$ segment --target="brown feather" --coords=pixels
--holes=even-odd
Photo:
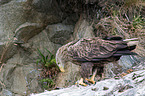
[[[78,60],[83,58],[84,59],[87,61],[91,61],[93,59],[99,59],[108,58],[112,56],[116,51],[127,47],[127,46],[126,42],[121,41],[123,40],[118,41],[112,40],[104,40],[97,37],[89,39],[82,39],[77,42],[74,44],[70,46],[69,45],[68,52],[68,56],[71,56],[71,58]]]

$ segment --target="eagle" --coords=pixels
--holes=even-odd
[[[68,61],[73,62],[73,63],[81,66],[81,79],[79,80],[79,84],[85,86],[86,86],[88,85],[83,81],[86,80],[94,84],[95,84],[94,78],[97,72],[97,69],[101,67],[101,68],[105,67],[103,66],[109,62],[111,62],[119,60],[122,55],[131,55],[136,53],[132,52],[131,51],[135,49],[138,41],[137,42],[137,38],[127,39],[123,40],[123,38],[119,36],[111,36],[109,37],[102,38],[98,37],[86,38],[82,38],[78,40],[73,41],[66,44],[59,48],[56,53],[56,63],[58,66],[61,72],[65,72],[65,70],[64,68]],[[89,79],[88,80],[89,76],[93,73],[92,77]]]

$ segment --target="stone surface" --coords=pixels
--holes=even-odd
[[[96,82],[96,84],[95,85],[91,85],[86,87],[74,85],[68,88],[65,88],[57,90],[47,91],[43,93],[37,94],[32,94],[29,96],[68,96],[66,95],[71,96],[144,96],[145,92],[144,94],[145,86],[144,88],[145,78],[145,70],[140,70],[142,71],[136,71],[125,76],[123,78],[117,79],[111,78],[113,79],[107,79],[102,81]]]
[[[14,32],[17,27],[18,26],[26,21],[25,20],[25,19],[23,6],[25,2],[25,0],[18,2],[15,0],[14,0],[10,2],[0,6],[0,35],[1,33],[0,37],[0,41],[3,42],[9,41],[8,40],[8,38],[12,38],[14,34],[13,32]]]
[[[32,3],[32,7],[33,5],[34,9],[40,12],[51,14],[60,14],[61,12],[61,10],[59,6],[58,5],[57,1],[55,0],[42,0],[44,1],[40,0],[33,0]]]
[[[8,77],[11,79],[13,79],[13,82],[10,83],[12,84],[11,87],[12,92],[19,94],[21,94],[24,95],[26,91],[26,82],[22,67],[18,67],[15,69],[14,70],[11,74],[12,74],[11,77],[12,78]],[[23,86],[23,87],[22,88],[22,86]],[[24,94],[22,94],[22,93],[23,93]]]
[[[0,0],[0,5],[6,4],[7,3],[11,1],[12,0]]]
[[[14,45],[18,48],[15,50],[15,54],[13,54],[13,57],[8,59],[6,63],[3,67],[1,71],[0,72],[0,81],[2,81],[7,89],[8,90],[14,94],[12,95],[16,94],[21,96],[23,95],[27,95],[33,92],[41,92],[42,90],[41,86],[38,79],[40,75],[40,71],[37,70],[36,62],[39,58],[40,60],[39,54],[37,50],[38,48],[45,56],[49,54],[48,53],[45,49],[45,48],[52,52],[52,53],[56,52],[56,51],[60,46],[59,44],[55,44],[51,42],[47,36],[46,30],[34,36],[32,37],[34,38],[29,39],[28,42],[20,45]],[[7,94],[6,91],[1,91],[4,93],[2,94]],[[0,88],[4,89],[5,88],[1,87]]]
[[[4,5],[0,6],[0,39],[1,42],[7,42],[9,38],[13,38],[13,35],[14,37],[16,31],[21,31],[17,29],[19,29],[25,26],[21,25],[24,24],[26,25],[26,21],[28,24],[28,22],[32,24],[37,23],[37,25],[40,24],[40,26],[36,26],[34,27],[36,28],[34,34],[39,27],[39,30],[41,25],[42,25],[41,29],[42,28],[48,24],[56,23],[62,21],[64,17],[63,17],[61,13],[60,8],[53,7],[49,7],[50,8],[48,12],[41,12],[37,10],[38,9],[32,6],[35,5],[40,4],[38,8],[39,10],[43,10],[43,7],[48,8],[48,7],[44,6],[42,6],[51,1],[44,0],[47,2],[41,2],[41,0],[33,0],[33,2],[30,1],[32,0],[13,0],[10,2],[9,2],[10,0],[6,0],[5,3],[3,0],[0,3],[2,3]],[[43,4],[41,5],[40,2],[45,4]],[[50,12],[53,10],[55,12]],[[28,33],[28,29],[29,29],[28,27],[27,31]],[[55,0],[53,1],[57,2]],[[56,10],[53,9],[57,8],[56,9]],[[51,3],[54,4],[56,3]],[[62,18],[59,17],[61,16]],[[23,30],[24,32],[24,27]],[[56,14],[57,13],[59,14]],[[26,26],[25,27],[26,29]],[[34,28],[33,29],[34,31]],[[32,29],[31,30],[32,32]]]
[[[56,51],[60,46],[60,44],[53,44],[49,39],[46,32],[42,32],[48,24],[56,23],[62,21],[63,17],[60,9],[58,5],[56,8],[57,2],[53,0],[54,3],[52,3],[53,7],[52,7],[45,4],[51,1],[45,0],[45,2],[41,2],[41,0],[34,0],[31,2],[32,0],[0,0],[0,54],[0,86],[0,95],[5,96],[10,95],[18,96],[27,95],[33,92],[41,92],[42,90],[38,80],[39,75],[40,75],[38,70],[37,69],[36,63],[37,59],[40,59],[37,49],[37,48],[45,55],[49,54],[46,52],[45,48],[46,48],[53,53],[57,52]]]
[[[31,22],[35,22],[35,19],[36,21],[40,20],[38,21],[43,22],[43,24],[51,24],[60,22],[66,17],[65,13],[63,13],[61,9],[56,0],[42,0],[44,1],[40,0],[32,0],[34,1],[29,0],[30,6],[30,8],[31,6],[33,10],[29,11],[30,14],[29,14],[32,18],[30,19],[31,21]],[[34,16],[34,19],[32,20],[31,20],[33,18]],[[38,17],[36,18],[35,17]]]
[[[78,65],[76,65],[70,62],[69,61],[66,67],[65,65],[65,71],[63,74],[62,72],[58,74],[56,82],[56,87],[61,88],[70,86],[74,84],[75,84],[75,82],[81,78],[80,73],[80,66]]]
[[[37,51],[38,48],[41,52],[42,50],[42,52],[45,56],[49,54],[48,53],[45,49],[45,48],[51,52],[54,53],[58,50],[57,49],[62,45],[58,44],[54,44],[53,41],[52,43],[48,37],[47,32],[45,30],[43,31],[29,40],[28,43],[27,43],[21,45],[27,49],[30,49],[30,52],[34,51],[33,52],[30,56],[37,58],[38,58],[38,54],[39,55]]]
[[[69,25],[75,25],[79,18],[79,15],[75,13],[74,13],[70,15],[65,18],[62,22],[62,24]],[[74,19],[74,17],[75,17],[75,18]]]
[[[39,84],[35,83],[35,79],[36,81],[39,75],[39,73],[35,68],[35,66],[32,66],[35,64],[30,64],[29,66],[27,65],[22,65],[18,63],[17,64],[15,63],[11,63],[13,64],[6,63],[8,64],[4,66],[1,72],[1,76],[0,79],[4,84],[6,86],[2,86],[6,88],[11,92],[15,94],[23,95],[27,95],[28,93],[38,91],[38,90],[41,91],[43,90],[38,86],[38,85]],[[33,75],[33,78],[29,76],[32,75]],[[6,94],[4,91],[3,94]],[[32,86],[34,87],[29,87]]]
[[[5,44],[0,45],[0,53],[1,51],[0,58],[0,63],[4,63],[16,53],[17,47],[18,46],[14,46],[16,45],[11,41],[9,41]]]
[[[56,44],[61,44],[61,45],[65,44],[70,41],[71,36],[73,32],[73,28],[75,28],[71,25],[67,25],[59,23],[60,24],[49,25],[46,27],[46,31],[48,35],[48,39],[49,37],[51,41],[52,42]]]
[[[14,42],[17,44],[22,44],[26,42],[31,38],[39,33],[43,30],[43,25],[42,24],[34,23],[29,23],[27,22],[23,24],[18,27],[15,31],[15,36],[14,34],[15,39],[14,37]]]
[[[91,24],[89,24],[89,22],[85,19],[83,17],[82,15],[78,21],[75,26],[73,35],[75,40],[77,40],[81,38],[88,38],[95,37],[94,33],[93,32],[93,28]]]
[[[13,96],[12,92],[8,90],[4,89],[3,89],[1,93],[3,93],[0,95],[5,96]]]

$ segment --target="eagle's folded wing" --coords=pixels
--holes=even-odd
[[[94,38],[90,39],[82,39],[78,41],[78,42],[73,45],[69,46],[68,51],[69,56],[71,56],[74,60],[81,61],[98,61],[106,59],[111,57],[112,56],[119,56],[124,55],[121,53],[131,52],[128,49],[127,43],[122,40],[105,40],[98,38]]]

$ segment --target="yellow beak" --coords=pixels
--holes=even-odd
[[[64,67],[63,66],[59,66],[59,68],[61,72],[65,72]]]

